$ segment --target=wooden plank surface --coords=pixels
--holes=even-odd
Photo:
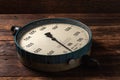
[[[64,1],[56,0],[18,0],[20,1],[16,0],[0,0],[0,13],[116,13],[120,12],[120,0],[62,0]]]
[[[120,14],[1,14],[0,17],[0,80],[62,80],[78,80],[82,79],[87,80],[110,80],[114,79],[119,80],[120,78],[120,34]],[[23,66],[19,61],[17,57],[17,51],[16,51],[14,43],[12,33],[11,35],[10,29],[12,25],[22,26],[31,21],[38,19],[46,18],[50,18],[51,17],[66,17],[76,19],[81,21],[86,24],[91,28],[93,35],[93,43],[91,55],[92,56],[97,59],[99,60],[100,64],[101,64],[100,69],[97,69],[85,68],[81,66],[72,70],[58,73],[51,73],[39,72],[32,70],[29,69]]]

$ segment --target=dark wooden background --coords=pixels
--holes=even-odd
[[[0,0],[0,52],[0,80],[115,80],[120,80],[120,0]],[[49,73],[39,72],[32,70],[29,69],[23,66],[18,59],[17,56],[12,34],[10,30],[10,29],[12,25],[23,26],[29,22],[37,19],[46,18],[50,18],[53,17],[63,17],[72,18],[80,21],[84,23],[89,26],[92,31],[93,35],[93,44],[92,49],[91,56],[99,60],[100,64],[101,64],[100,69],[94,69],[81,67],[81,66],[75,69],[69,71],[57,73]],[[16,13],[23,13],[21,14],[14,14]],[[31,14],[26,14],[26,13],[30,13]]]
[[[0,13],[119,13],[120,11],[120,0],[0,0]]]
[[[63,13],[65,14],[0,14],[0,80],[44,80],[81,80],[79,79],[86,80],[111,80],[115,79],[116,80],[120,80],[120,14],[95,14],[97,13],[93,14],[79,14],[67,14]],[[100,64],[101,64],[99,69],[79,67],[75,69],[64,72],[55,73],[51,73],[37,72],[33,70],[31,70],[23,66],[18,59],[16,52],[17,54],[17,52],[15,48],[13,37],[11,32],[10,29],[12,25],[22,26],[29,22],[38,19],[45,18],[49,18],[52,17],[67,17],[75,19],[81,21],[89,26],[92,31],[93,35],[93,43],[91,52],[91,56],[99,60]]]

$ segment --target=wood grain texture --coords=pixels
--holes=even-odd
[[[62,0],[64,1],[56,0],[20,0],[18,1],[14,0],[0,0],[0,13],[116,13],[120,12],[120,1],[118,0],[108,0],[110,1],[106,0]]]
[[[0,80],[62,80],[81,80],[79,79],[88,80],[112,80],[114,79],[119,80],[120,78],[120,34],[120,14],[1,14],[0,17]],[[50,17],[66,17],[76,19],[81,21],[89,26],[92,31],[93,35],[93,44],[92,49],[91,56],[95,58],[99,61],[101,65],[99,69],[85,68],[82,66],[79,67],[68,71],[57,73],[51,73],[39,72],[32,70],[29,69],[23,66],[20,62],[17,57],[17,51],[16,51],[14,43],[12,34],[10,30],[10,29],[12,25],[23,26],[27,23],[29,22],[38,19],[46,18]]]

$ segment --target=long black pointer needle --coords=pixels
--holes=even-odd
[[[50,38],[54,41],[55,41],[68,50],[72,52],[72,50],[67,47],[60,42],[55,38],[53,36],[50,32],[44,34],[46,35],[46,36]]]

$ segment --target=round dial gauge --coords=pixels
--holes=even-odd
[[[59,55],[68,53],[73,52],[81,48],[87,44],[89,40],[89,36],[87,31],[84,29],[78,26],[70,24],[64,23],[51,23],[53,24],[48,24],[40,26],[39,26],[28,31],[24,34],[23,35],[20,40],[19,43],[22,48],[27,51],[35,54],[46,55]]]
[[[90,53],[90,50],[92,42],[92,37],[91,30],[84,24],[79,21],[71,19],[65,18],[49,18],[47,19],[37,20],[32,22],[28,24],[23,27],[19,27],[15,26],[11,28],[11,30],[13,33],[16,46],[18,53],[19,58],[23,64],[27,66],[28,67],[38,70],[54,72],[59,71],[63,71],[71,69],[76,67],[80,65],[81,59],[82,56],[87,55]]]

